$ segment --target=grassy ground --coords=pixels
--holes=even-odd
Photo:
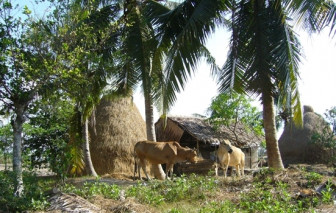
[[[193,175],[177,177],[172,181],[137,181],[123,180],[106,177],[97,179],[87,178],[81,178],[69,179],[65,186],[57,185],[60,192],[55,191],[51,193],[51,189],[56,186],[54,180],[39,178],[39,191],[39,195],[34,197],[34,205],[27,205],[25,210],[33,210],[57,212],[64,212],[64,201],[71,209],[87,208],[97,212],[202,212],[309,212],[336,212],[333,201],[336,190],[334,169],[321,165],[294,165],[284,171],[277,172],[263,169],[253,174],[249,174],[242,178],[232,177],[224,178],[211,175]],[[1,195],[1,185],[0,188],[0,207],[6,197]],[[319,185],[322,190],[315,190]],[[1,179],[0,183],[5,182]]]
[[[262,170],[254,174],[247,175],[243,178],[231,177],[226,178],[220,177],[214,177],[213,175],[203,176],[194,175],[178,177],[171,181],[163,181],[139,182],[135,185],[120,185],[116,188],[102,191],[116,192],[114,196],[101,193],[92,193],[102,186],[94,185],[94,182],[84,184],[80,187],[77,182],[76,187],[71,189],[72,185],[68,185],[63,190],[69,192],[74,192],[85,198],[106,212],[118,212],[121,208],[125,212],[209,212],[323,212],[331,212],[335,211],[333,203],[334,192],[336,188],[334,184],[335,178],[333,168],[328,168],[323,165],[295,165],[284,171],[279,172],[266,170]],[[326,183],[323,191],[317,192],[315,188]],[[120,199],[120,192],[124,190],[124,199]]]

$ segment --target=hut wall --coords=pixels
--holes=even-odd
[[[248,169],[254,169],[258,167],[258,148],[253,148],[253,147],[251,148],[242,148],[243,153],[244,151],[245,157],[245,168]]]

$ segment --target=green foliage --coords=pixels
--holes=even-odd
[[[333,107],[325,112],[325,114],[324,114],[327,121],[332,127],[332,129],[335,136],[336,134],[336,106]]]
[[[322,179],[322,175],[318,174],[320,173],[312,172],[308,172],[305,175],[306,180],[307,178],[307,186],[309,187],[313,187],[320,183],[321,183]]]
[[[57,99],[57,97],[50,97],[49,99],[36,102],[30,112],[32,115],[28,123],[24,127],[24,153],[29,156],[30,163],[31,167],[39,167],[49,165],[49,168],[54,172],[63,180],[69,166],[69,158],[70,152],[67,144],[69,140],[69,130],[70,118],[73,112],[72,102]]]
[[[217,185],[215,178],[207,176],[197,176],[193,174],[189,177],[185,176],[178,177],[173,180],[175,181],[153,181],[146,184],[139,184],[128,189],[126,193],[127,197],[136,197],[140,202],[157,205],[165,203],[169,203],[176,202],[180,200],[202,200],[206,198],[206,193],[214,191],[216,189]]]
[[[328,180],[326,184],[326,189],[321,192],[322,196],[322,202],[325,203],[331,203],[333,202],[334,194],[336,193],[332,187],[333,185],[332,181]]]
[[[336,147],[336,137],[335,139],[336,131],[336,107],[334,107],[329,110],[326,111],[325,116],[327,123],[325,123],[322,127],[322,132],[314,132],[309,142],[318,146],[322,148],[326,148],[326,149],[335,151]],[[327,163],[332,163],[336,161],[336,157],[332,156],[328,161]],[[333,128],[331,130],[330,126],[331,127]]]
[[[329,126],[325,126],[325,127],[322,131],[322,133],[318,133],[316,132],[312,135],[311,140],[310,142],[319,146],[321,146],[327,148],[336,149],[336,142],[335,135],[332,131],[331,133]]]
[[[23,174],[24,187],[25,189],[22,197],[18,197],[14,196],[14,190],[15,176],[13,172],[0,172],[0,210],[7,212],[21,212],[27,210],[44,210],[49,204],[43,190],[47,190],[46,185],[44,186],[40,184],[37,178],[34,174],[25,172]]]
[[[211,106],[209,108],[210,114],[210,118],[211,122],[215,124],[215,126],[223,125],[229,125],[234,124],[238,121],[253,129],[257,135],[263,135],[263,128],[261,112],[255,107],[251,105],[252,100],[244,95],[239,94],[235,92],[229,93],[231,94],[225,93],[219,94],[216,98],[212,100]]]
[[[321,192],[321,197],[314,196],[303,198],[298,198],[291,195],[289,185],[281,181],[275,181],[274,177],[275,171],[263,170],[260,174],[254,178],[252,185],[249,190],[237,195],[233,201],[227,200],[222,200],[218,198],[216,192],[225,193],[222,189],[230,186],[235,186],[235,179],[230,183],[224,182],[214,177],[193,175],[187,176],[177,177],[173,180],[159,181],[155,180],[148,182],[138,182],[138,184],[124,188],[120,186],[99,181],[85,182],[82,186],[65,184],[61,190],[66,193],[74,193],[86,199],[94,199],[95,196],[100,195],[107,199],[118,200],[124,192],[127,198],[133,197],[141,203],[160,208],[170,207],[166,212],[181,213],[190,211],[203,213],[208,212],[214,213],[229,212],[309,212],[315,207],[323,203],[329,204],[332,201],[334,192],[331,180],[327,182],[325,190]],[[0,210],[9,212],[33,210],[45,210],[48,206],[47,197],[44,192],[50,189],[53,183],[45,181],[41,181],[30,173],[24,173],[25,191],[22,198],[14,197],[14,175],[10,172],[0,172]],[[307,179],[319,179],[312,173],[307,176]],[[187,203],[186,207],[183,205]]]
[[[117,200],[120,197],[121,189],[119,186],[112,184],[113,185],[106,183],[96,181],[98,182],[85,182],[83,186],[81,187],[76,187],[72,185],[66,184],[63,189],[64,192],[69,193],[74,193],[82,197],[87,198],[91,198],[97,195],[101,195],[105,198]]]
[[[9,157],[11,156],[10,151],[11,148],[13,143],[13,133],[12,128],[10,124],[6,124],[8,125],[0,126],[0,163],[4,163],[6,164],[10,162],[10,161]],[[3,160],[1,156],[1,155],[3,155]]]
[[[296,203],[296,200],[291,197],[288,191],[288,185],[282,182],[278,182],[275,186],[270,184],[255,183],[253,190],[249,191],[248,193],[242,194],[242,197],[240,201],[239,207],[247,212],[306,212],[311,206],[310,200],[302,201]]]

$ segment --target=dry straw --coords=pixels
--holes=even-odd
[[[133,175],[134,163],[133,155],[134,151],[134,144],[138,141],[146,139],[146,131],[145,123],[134,103],[133,103],[131,98],[118,98],[110,99],[104,98],[97,107],[95,114],[95,131],[92,125],[90,129],[90,135],[91,141],[90,146],[92,161],[96,171],[99,175],[110,174],[123,174],[127,176]]]

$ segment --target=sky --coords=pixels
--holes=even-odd
[[[329,32],[327,29],[320,34],[309,35],[303,31],[296,29],[299,35],[300,42],[303,47],[304,57],[299,69],[300,75],[299,88],[302,105],[311,105],[317,113],[322,114],[328,109],[336,105],[336,72],[335,68],[336,62],[336,38],[332,39],[328,34]],[[177,95],[177,101],[169,113],[170,115],[183,116],[190,116],[194,114],[199,114],[206,115],[207,111],[212,99],[218,94],[216,81],[210,76],[210,68],[205,62],[201,62],[183,91]],[[228,50],[228,43],[231,35],[223,29],[217,29],[215,33],[208,39],[207,46],[210,51],[215,58],[218,65],[222,66],[225,62]],[[33,0],[19,0],[20,4],[28,4],[34,13],[42,17],[48,12],[46,5],[40,4],[34,7],[30,5],[34,5]],[[140,112],[143,117],[145,112],[143,96],[138,88],[134,96],[134,101]],[[154,119],[157,120],[159,116],[159,112],[154,112]],[[260,104],[257,100],[254,105],[260,107]]]
[[[304,57],[302,58],[299,70],[300,75],[299,84],[300,97],[302,105],[311,105],[315,111],[320,114],[324,114],[327,110],[336,105],[336,38],[329,37],[329,30],[324,30],[321,34],[308,35],[306,32],[296,29],[303,49]],[[210,76],[210,68],[205,62],[201,62],[194,74],[188,82],[184,90],[177,95],[177,100],[168,115],[183,116],[191,116],[195,113],[205,115],[210,104],[212,99],[218,94],[216,81]],[[216,59],[217,64],[221,66],[224,64],[227,55],[230,36],[224,29],[219,29],[208,39],[207,46],[210,51]],[[140,90],[137,90],[134,100],[144,119],[144,101]],[[155,121],[159,118],[159,113],[155,111],[154,116]],[[255,101],[254,105],[261,108],[259,101]]]

